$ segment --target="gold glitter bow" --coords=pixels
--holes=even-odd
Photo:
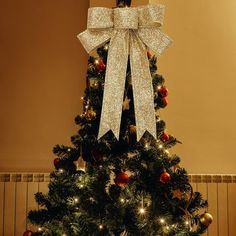
[[[88,14],[87,30],[77,36],[88,53],[110,40],[107,63],[102,110],[98,139],[100,138],[110,130],[114,133],[115,137],[119,140],[120,127],[127,66],[128,60],[128,56],[130,56],[131,75],[132,79],[137,136],[138,141],[147,130],[156,139],[156,127],[155,112],[153,98],[153,92],[152,79],[149,67],[149,62],[147,56],[147,47],[153,51],[158,57],[169,46],[172,41],[168,36],[161,32],[159,28],[163,24],[164,10],[164,5],[145,5],[147,6],[124,8],[117,8],[113,9],[100,7],[90,8]]]

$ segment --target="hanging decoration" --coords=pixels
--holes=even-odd
[[[165,49],[169,46],[172,41],[168,36],[161,32],[160,27],[162,25],[164,16],[164,5],[148,5],[140,7],[131,7],[117,8],[113,9],[100,7],[89,8],[88,15],[87,29],[77,36],[88,53],[110,40],[106,70],[102,110],[98,138],[99,139],[110,130],[114,133],[115,137],[119,140],[120,127],[124,92],[128,59],[130,59],[132,83],[133,89],[135,114],[138,142],[143,135],[147,131],[156,139],[156,127],[155,112],[153,98],[153,92],[152,79],[149,67],[149,62],[147,54],[147,47],[151,50],[158,56],[162,54]]]

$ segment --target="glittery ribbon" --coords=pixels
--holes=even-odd
[[[88,12],[87,30],[77,36],[88,53],[110,40],[108,55],[104,89],[102,111],[98,137],[99,139],[110,130],[114,133],[115,137],[119,139],[123,100],[125,85],[128,57],[130,55],[131,74],[132,80],[136,124],[137,136],[138,141],[147,130],[156,139],[156,127],[155,112],[153,100],[153,92],[152,79],[149,67],[149,62],[147,56],[147,47],[153,51],[158,56],[162,54],[165,49],[169,46],[172,41],[169,37],[160,31],[160,26],[162,25],[164,16],[164,5],[147,5],[141,7],[119,8],[112,9],[100,7],[90,8]]]

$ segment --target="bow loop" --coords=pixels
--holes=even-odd
[[[137,8],[118,8],[114,9],[114,28],[119,29],[138,29],[139,21],[139,17]]]
[[[101,7],[94,7],[88,9],[88,13],[87,28],[90,29],[104,29],[113,27],[113,10],[109,8]]]
[[[159,56],[169,47],[173,40],[157,28],[140,28],[138,32],[138,35],[139,37],[146,46],[154,52],[155,52],[156,55]]]
[[[85,49],[85,50],[89,53],[94,50],[98,47],[110,40],[111,37],[113,32],[112,29],[102,30],[90,30],[88,29],[81,33],[77,36]]]
[[[109,41],[112,35],[113,27],[113,10],[109,8],[99,7],[88,8],[88,11],[87,30],[81,33],[77,36],[88,53],[89,53],[106,42]]]
[[[164,13],[165,9],[164,5],[147,5],[138,8],[139,14],[139,27],[143,28],[158,27],[162,26],[164,18]]]

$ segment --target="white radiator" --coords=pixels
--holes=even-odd
[[[35,229],[27,222],[26,218],[27,212],[32,209],[39,208],[34,199],[34,194],[39,191],[42,192],[47,192],[47,188],[49,180],[49,173],[0,173],[0,236],[22,236],[24,231],[28,228]],[[236,236],[236,225],[235,221],[236,217],[236,175],[189,175],[190,180],[194,189],[201,192],[205,198],[209,200],[209,207],[208,211],[214,216],[214,221],[205,236]]]

